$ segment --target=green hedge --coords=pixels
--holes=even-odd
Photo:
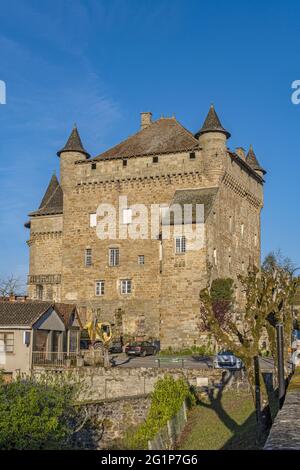
[[[204,356],[209,356],[214,354],[212,347],[208,345],[204,345],[200,346],[192,346],[192,347],[180,350],[173,350],[170,346],[168,349],[160,351],[159,356],[191,356],[195,355]]]

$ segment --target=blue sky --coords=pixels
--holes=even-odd
[[[138,130],[140,111],[153,111],[154,118],[175,113],[178,120],[191,131],[198,130],[212,101],[224,125],[231,133],[230,147],[242,146],[247,149],[252,142],[260,162],[268,171],[265,188],[265,205],[262,218],[262,254],[279,248],[300,267],[299,219],[298,214],[300,164],[299,159],[299,137],[300,105],[296,106],[291,103],[291,83],[300,78],[300,43],[299,30],[300,2],[291,1],[175,0],[8,0],[0,0],[0,78],[7,84],[7,105],[0,105],[0,278],[11,273],[24,279],[28,268],[27,232],[23,226],[29,212],[37,208],[53,171],[58,172],[59,163],[56,152],[66,141],[74,122],[78,125],[85,146],[93,156]]]

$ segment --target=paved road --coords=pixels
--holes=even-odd
[[[128,357],[124,354],[113,354],[112,357],[115,363],[115,366],[125,368],[138,368],[142,367],[147,368],[159,367],[164,368],[182,368],[180,367],[198,369],[211,369],[213,366],[213,356],[190,356],[172,357],[148,356],[144,358],[140,357]],[[267,371],[273,369],[273,358],[260,358],[261,370]]]

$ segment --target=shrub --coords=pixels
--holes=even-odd
[[[168,349],[160,351],[159,355],[162,356],[191,356],[196,355],[205,356],[209,356],[213,354],[213,350],[211,346],[207,345],[203,345],[201,346],[192,346],[192,347],[176,351],[177,350],[173,350],[170,346]]]
[[[217,278],[219,279],[214,279],[212,282],[210,293],[211,293],[211,297],[213,302],[222,301],[227,301],[231,303],[233,302],[234,296],[234,283],[233,279],[229,278]]]
[[[43,381],[36,382],[28,378],[24,379],[19,379],[10,383],[0,383],[0,450],[11,449],[23,450],[30,449],[34,450],[41,449],[59,449],[67,447],[73,431],[71,424],[75,419],[76,412],[73,403],[73,395],[74,391],[72,386],[53,381],[50,383]]]
[[[167,421],[174,416],[180,409],[185,399],[187,401],[190,407],[194,403],[195,399],[186,381],[182,378],[175,380],[172,376],[168,375],[161,379],[159,379],[156,384],[153,392],[151,395],[151,403],[148,415],[145,421],[132,435],[128,435],[125,441],[125,447],[132,449],[147,449],[148,441],[153,438],[162,427],[167,424]]]

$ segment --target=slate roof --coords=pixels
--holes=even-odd
[[[192,205],[192,222],[200,222],[205,222],[213,206],[215,198],[219,188],[213,187],[211,188],[204,188],[185,190],[177,190],[174,195],[173,199],[170,205],[179,204],[184,210],[184,205],[188,204]],[[197,221],[196,216],[197,216],[196,209],[196,204],[204,205],[204,220],[199,220]],[[162,223],[167,225],[168,221],[168,217],[165,217]],[[173,214],[171,212],[171,218],[170,223],[173,224],[174,220]]]
[[[83,153],[88,159],[91,155],[84,149],[78,130],[76,126],[75,125],[65,145],[62,149],[57,152],[58,157],[59,156],[64,152],[71,151],[75,151],[81,153]]]
[[[52,305],[50,302],[34,301],[13,301],[15,302],[0,301],[0,326],[7,326],[11,327],[18,326],[30,327],[46,312],[50,309]]]
[[[122,142],[94,158],[93,160],[98,160],[124,158],[138,156],[151,155],[169,153],[192,150],[198,147],[199,143],[192,133],[186,129],[174,118],[161,118],[152,123],[146,128],[131,136]]]
[[[57,179],[56,175],[53,175],[43,198],[40,205],[38,210],[30,213],[29,216],[49,215],[54,214],[59,214],[63,213],[63,193],[60,185]]]
[[[266,172],[261,166],[254,152],[252,145],[250,145],[249,151],[246,157],[246,161],[251,168],[255,170],[261,171],[264,174],[266,174]]]
[[[63,321],[66,327],[68,327],[70,323],[71,317],[74,313],[81,326],[81,322],[78,314],[77,311],[76,305],[72,304],[59,303],[55,303],[54,306],[55,310],[59,315]]]
[[[8,301],[0,300],[0,326],[6,326],[10,327],[17,326],[32,327],[40,317],[52,307],[60,317],[67,328],[70,322],[71,316],[74,312],[81,327],[81,322],[77,312],[76,305],[72,304],[56,303],[44,301],[27,300],[17,301]]]
[[[221,132],[225,134],[228,139],[231,135],[222,125],[213,105],[212,104],[202,127],[195,135],[196,139],[197,138],[201,135],[208,132]]]

